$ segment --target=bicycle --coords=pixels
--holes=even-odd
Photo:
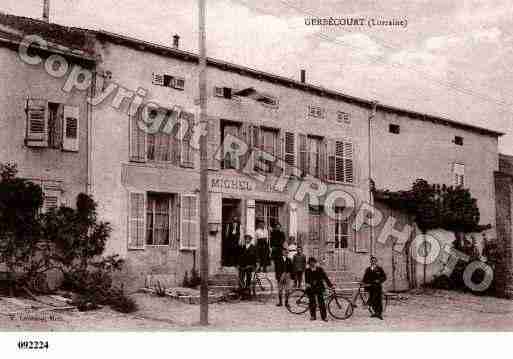
[[[258,271],[252,273],[251,281],[249,288],[245,287],[245,283],[239,278],[239,287],[232,290],[225,294],[222,299],[231,303],[238,302],[245,299],[249,300],[253,298],[262,303],[266,304],[271,297],[273,293],[273,286],[272,281],[268,278],[266,273]]]
[[[353,303],[341,294],[337,293],[335,289],[330,288],[327,292],[324,293],[325,301],[327,304],[327,310],[330,315],[336,319],[344,320],[350,317],[353,312]],[[294,314],[302,314],[308,311],[309,307],[309,299],[306,290],[300,289],[295,289],[288,293],[286,306],[289,311]]]
[[[375,314],[374,313],[373,309],[369,302],[370,297],[369,292],[365,289],[369,287],[369,285],[361,282],[358,282],[359,286],[357,291],[354,296],[353,298],[352,296],[351,303],[353,308],[357,308],[358,307],[356,303],[359,297],[362,303],[364,307],[365,305],[371,314]],[[388,303],[388,299],[384,291],[382,293],[383,312],[384,312],[386,308]]]

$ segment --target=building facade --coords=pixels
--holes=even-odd
[[[328,270],[347,273],[360,278],[371,252],[380,258],[389,276],[388,287],[405,290],[411,281],[408,272],[409,261],[406,253],[396,252],[390,242],[383,244],[377,241],[390,216],[394,216],[396,232],[414,226],[408,219],[377,204],[383,218],[377,223],[367,220],[370,176],[377,188],[408,189],[418,177],[432,182],[467,186],[478,200],[482,223],[495,225],[495,198],[493,173],[498,169],[497,139],[500,133],[436,117],[382,105],[312,85],[209,58],[208,64],[209,228],[210,270],[212,274],[234,270],[226,255],[229,224],[235,216],[240,222],[240,233],[254,234],[257,223],[267,227],[279,221],[288,238],[293,237],[304,247],[307,254],[322,258]],[[111,223],[113,230],[107,252],[120,254],[127,262],[122,279],[133,288],[142,287],[149,278],[159,276],[174,284],[182,282],[185,272],[198,267],[199,211],[199,155],[194,145],[197,139],[198,57],[192,53],[102,31],[82,30],[95,59],[91,88],[90,123],[84,123],[80,128],[90,128],[89,136],[81,142],[90,144],[84,158],[87,188],[98,203],[101,218]],[[340,193],[333,205],[333,215],[328,216],[323,206],[332,193]],[[45,72],[29,76],[31,81],[41,75],[44,85],[58,87]],[[281,160],[277,163],[269,160],[269,154]],[[415,236],[414,228],[407,236]]]

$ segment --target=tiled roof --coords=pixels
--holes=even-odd
[[[110,32],[99,30],[84,29],[64,26],[30,18],[0,13],[0,36],[15,37],[19,40],[23,35],[36,34],[45,39],[75,50],[82,51],[94,58],[94,37],[104,39],[143,51],[147,51],[159,54],[163,56],[179,58],[186,61],[198,62],[199,58],[197,54]],[[369,108],[374,104],[371,100],[360,98],[322,87],[300,82],[295,80],[220,60],[208,57],[207,61],[208,65],[227,71],[239,73],[249,77],[278,84],[334,99],[354,103]],[[505,133],[486,128],[456,121],[439,116],[427,114],[383,104],[378,104],[378,110],[396,113],[420,120],[427,121],[493,136],[501,136]],[[15,35],[8,33],[13,30],[19,31],[22,35]]]

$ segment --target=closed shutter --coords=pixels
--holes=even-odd
[[[309,172],[308,167],[309,160],[308,155],[308,140],[307,136],[303,134],[299,134],[299,165],[298,165],[300,172],[301,170],[302,175],[306,175]]]
[[[180,138],[182,138],[181,145],[181,155],[180,162],[181,166],[190,168],[194,168],[194,151],[190,144],[190,140],[192,136],[194,125],[194,114],[182,111],[180,115],[181,119],[187,121],[189,125],[186,133],[181,132]],[[180,126],[180,131],[186,130]]]
[[[345,183],[354,183],[354,162],[353,158],[354,154],[354,145],[350,142],[344,142],[344,146],[343,144],[344,150],[343,156],[344,166],[344,175]]]
[[[128,220],[128,249],[144,249],[145,244],[146,224],[146,193],[141,191],[129,191],[129,196],[128,203],[129,201]]]
[[[75,106],[64,106],[63,136],[62,149],[68,151],[72,151],[77,152],[79,149],[79,108]]]
[[[219,170],[220,164],[216,157],[217,152],[220,145],[219,143],[220,133],[220,126],[219,128],[220,123],[219,119],[213,118],[208,119],[208,133],[207,140],[208,146],[207,144],[208,149],[207,154],[208,152],[208,168],[212,170]]]
[[[340,141],[335,141],[335,181],[338,182],[345,182],[344,173],[344,142]]]
[[[260,152],[263,148],[263,138],[262,131],[260,127],[261,126],[254,125],[250,127],[252,128],[252,134],[250,134],[250,137],[252,141],[252,146],[253,150],[251,156],[253,169],[256,171],[260,171],[262,170],[259,160],[257,163],[257,159],[258,159],[260,155]]]
[[[130,143],[130,161],[139,162],[146,162],[147,156],[146,157],[147,133],[139,128],[138,122],[141,120],[142,112],[141,106],[139,108],[133,115],[131,110],[129,111]]]
[[[42,147],[48,146],[48,103],[46,100],[38,99],[27,99],[26,112],[27,116],[26,133],[26,142],[27,146]]]
[[[195,194],[182,194],[180,197],[180,221],[181,225],[180,238],[180,250],[192,250],[197,249],[199,240],[199,221],[197,197]]]
[[[285,132],[284,137],[284,152],[286,167],[286,174],[294,174],[296,165],[296,141],[295,134],[290,132]]]

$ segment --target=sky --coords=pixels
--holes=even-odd
[[[499,140],[499,152],[513,154],[513,80],[513,2],[509,0],[381,0],[207,0],[207,52],[208,56],[299,80],[300,69],[306,69],[307,82],[352,95],[411,110],[447,117],[453,120],[508,133]],[[198,41],[197,0],[51,0],[50,21],[60,24],[95,29],[102,29],[168,45],[172,44],[172,36],[176,33],[181,36],[181,49],[197,52]],[[407,20],[407,27],[329,26],[307,26],[304,19],[312,17],[353,18],[396,20]],[[0,11],[18,15],[41,18],[43,0],[0,0]]]

